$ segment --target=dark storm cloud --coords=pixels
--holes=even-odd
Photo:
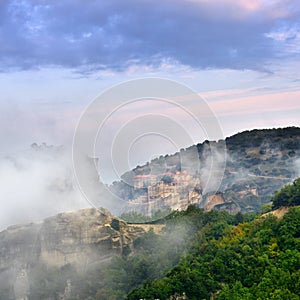
[[[268,34],[281,26],[294,26],[298,16],[298,10],[294,8],[290,11],[276,15],[270,9],[284,10],[280,4],[270,7],[261,5],[264,1],[253,1],[259,4],[255,9],[247,6],[248,0],[244,6],[229,0],[217,0],[212,5],[210,1],[167,0],[163,1],[145,0],[103,0],[99,1],[67,0],[61,1],[39,0],[9,1],[5,0],[0,2],[0,70],[36,68],[47,66],[57,66],[81,69],[87,66],[91,68],[120,70],[132,65],[158,65],[163,61],[175,62],[197,68],[208,68],[259,69],[264,68],[267,61],[278,56],[279,49],[274,38]],[[287,1],[291,8],[295,1]]]

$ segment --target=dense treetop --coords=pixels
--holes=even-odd
[[[282,206],[293,206],[300,205],[300,177],[293,182],[293,184],[283,187],[279,192],[275,192],[275,194],[273,198],[272,199],[272,206],[274,209],[278,208]]]

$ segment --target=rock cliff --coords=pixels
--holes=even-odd
[[[176,210],[186,209],[189,204],[195,204],[208,210],[215,209],[225,209],[232,213],[240,211],[244,213],[259,212],[263,204],[268,204],[275,190],[279,190],[299,176],[300,156],[300,128],[294,127],[246,131],[219,141],[206,141],[181,150],[173,155],[167,155],[156,158],[143,166],[139,166],[121,176],[122,181],[114,183],[110,188],[123,199],[128,201],[128,210],[138,211],[150,215],[152,211],[170,208]],[[223,195],[222,199],[218,196],[210,196],[210,192],[216,194],[220,191]],[[189,161],[188,165],[181,163]],[[195,153],[199,154],[195,160]],[[164,182],[158,182],[159,178]],[[165,173],[161,173],[163,169]]]
[[[114,255],[121,254],[131,248],[134,239],[145,232],[142,227],[129,226],[123,221],[112,216],[108,211],[93,209],[84,209],[76,212],[62,213],[46,219],[40,224],[33,224],[12,226],[0,233],[0,299],[29,299],[30,289],[29,284],[31,276],[32,270],[38,266],[43,266],[47,268],[59,268],[67,265],[72,266],[78,271],[81,272],[89,268],[90,265],[97,263],[103,263],[109,261]]]

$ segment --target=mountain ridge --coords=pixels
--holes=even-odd
[[[247,130],[220,141],[206,141],[192,146],[170,155],[161,156],[142,166],[137,167],[121,176],[122,180],[114,183],[111,187],[112,192],[128,202],[128,206],[125,211],[136,210],[145,214],[149,215],[156,210],[163,210],[167,208],[176,209],[186,209],[189,204],[196,204],[203,208],[205,197],[210,193],[223,193],[224,205],[218,202],[218,209],[226,209],[229,202],[235,207],[234,211],[249,212],[259,212],[262,205],[268,203],[274,191],[291,182],[300,174],[300,127],[287,127],[285,128],[261,129]],[[183,185],[182,177],[185,171],[190,178],[189,182]],[[210,171],[208,166],[214,163],[214,168]],[[157,194],[152,196],[154,188]],[[195,166],[199,159],[199,167]],[[184,160],[185,166],[181,165]],[[168,194],[164,192],[168,189]],[[210,180],[206,179],[210,176]]]

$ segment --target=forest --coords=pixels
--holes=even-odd
[[[158,221],[166,225],[163,232],[156,234],[151,230],[147,233],[135,239],[132,248],[124,249],[122,255],[116,256],[108,263],[92,265],[87,271],[78,272],[71,264],[58,269],[44,268],[36,268],[30,282],[30,299],[57,299],[65,287],[64,278],[68,278],[72,284],[72,291],[68,299],[109,300],[136,300],[143,299],[152,300],[156,299],[169,300],[175,295],[185,295],[185,299],[193,300],[208,299],[234,300],[300,299],[300,223],[299,190],[300,178],[292,184],[285,186],[282,190],[273,194],[271,212],[260,214],[241,214],[231,215],[225,211],[213,211],[206,212],[195,206],[189,206],[186,211],[174,211],[168,216]],[[282,205],[288,206],[288,211],[281,219],[272,214]],[[0,299],[7,299],[3,290]]]
[[[297,205],[300,194],[299,179],[292,184],[286,186],[272,197],[273,210],[283,205],[291,206],[288,211],[281,219],[271,213],[261,214],[241,214],[231,215],[224,211],[215,211],[205,212],[195,206],[189,206],[186,211],[178,212],[172,212],[166,219],[159,221],[165,223],[166,227],[163,233],[157,234],[151,231],[135,240],[133,250],[129,250],[121,256],[117,256],[105,268],[99,267],[75,281],[74,299],[108,300],[169,299],[175,295],[185,295],[187,299],[193,300],[206,299],[236,300],[245,299],[300,299],[300,209]]]
[[[182,256],[178,264],[160,280],[147,281],[141,288],[135,288],[125,299],[166,299],[175,294],[185,294],[188,299],[216,299],[300,299],[300,210],[298,206],[300,193],[300,179],[285,187],[273,197],[273,209],[278,208],[280,204],[290,206],[289,211],[280,220],[272,214],[260,215],[251,220],[242,215],[237,215],[233,218],[224,214],[211,212],[206,215],[196,208],[192,209],[191,218],[196,218],[199,226],[195,233],[189,251]],[[199,221],[207,218],[211,221],[204,221],[200,226]]]

